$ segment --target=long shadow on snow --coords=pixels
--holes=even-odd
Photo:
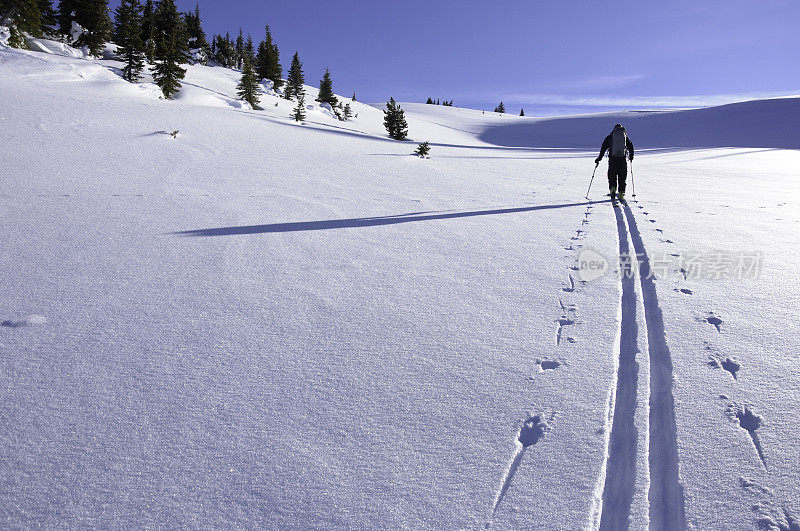
[[[327,230],[336,229],[373,227],[415,222],[464,218],[491,215],[520,213],[563,208],[579,207],[592,204],[608,202],[608,200],[548,205],[542,205],[523,207],[461,212],[421,212],[389,216],[312,221],[212,228],[189,230],[173,232],[174,235],[201,237],[294,232]]]

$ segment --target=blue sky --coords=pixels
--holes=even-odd
[[[454,100],[458,106],[491,109],[502,99],[513,111],[523,106],[532,114],[675,106],[699,106],[760,97],[800,93],[800,0],[673,0],[666,2],[615,0],[604,2],[581,0],[549,1],[506,1],[440,0],[396,2],[317,1],[199,0],[206,33],[237,33],[240,26],[257,41],[262,38],[264,25],[269,23],[280,47],[284,67],[297,49],[305,66],[307,82],[315,84],[326,66],[331,68],[336,92],[349,95],[355,90],[361,101],[381,102],[392,96],[399,101],[423,101],[429,96]],[[180,10],[192,10],[196,1],[177,0]]]

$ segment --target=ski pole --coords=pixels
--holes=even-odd
[[[633,193],[632,197],[636,197],[635,186],[634,171],[633,166],[633,162],[632,160],[630,161],[631,165],[631,177],[633,189]]]
[[[597,167],[599,166],[599,163],[596,163],[595,169],[594,169],[590,183],[588,190],[587,189],[586,199],[589,199],[589,193],[591,189],[595,175]]]

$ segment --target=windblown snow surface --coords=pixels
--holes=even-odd
[[[260,111],[235,99],[236,71],[191,65],[180,98],[165,102],[149,79],[135,85],[122,81],[115,61],[96,61],[54,42],[36,40],[33,52],[0,48],[0,139],[2,244],[0,294],[0,521],[4,527],[525,528],[800,529],[800,287],[800,194],[798,190],[800,99],[767,100],[707,109],[538,119],[405,103],[413,143],[387,140],[380,110],[354,102],[357,119],[341,123],[313,103],[303,126],[288,119],[293,105],[264,89]],[[633,167],[637,196],[617,210],[607,201],[603,162],[585,199],[599,144],[617,120],[624,123],[638,149]],[[719,256],[758,260],[756,274],[728,275]],[[415,141],[432,144],[431,159],[412,157]],[[589,280],[593,262],[610,266],[607,274]]]

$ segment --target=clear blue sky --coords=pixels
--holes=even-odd
[[[392,96],[399,101],[424,101],[428,96],[453,99],[458,106],[491,109],[502,99],[513,111],[524,106],[535,114],[574,110],[669,106],[696,106],[769,95],[800,94],[800,0],[673,0],[666,2],[619,0],[513,1],[440,0],[396,2],[317,1],[199,0],[205,32],[236,34],[240,26],[258,42],[262,37],[264,24],[269,24],[280,47],[282,63],[286,67],[294,50],[299,50],[309,84],[316,84],[326,66],[331,68],[336,92],[349,95],[355,90],[361,101],[381,102]],[[176,0],[180,10],[194,9],[195,0]]]

